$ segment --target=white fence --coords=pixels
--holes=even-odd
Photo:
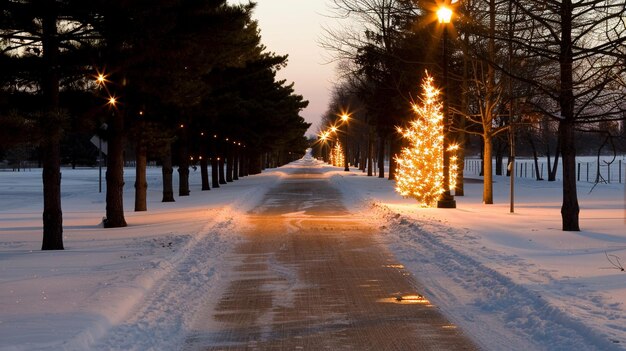
[[[577,164],[576,168],[578,181],[593,183],[597,182],[606,183],[626,183],[626,156],[620,156],[616,158],[604,156],[600,157],[600,167],[598,167],[598,157],[588,156],[586,157],[577,157]],[[535,163],[533,159],[523,158],[516,158],[515,167],[515,177],[522,178],[536,179]],[[482,160],[477,158],[465,158],[464,171],[466,175],[480,175],[482,168]],[[548,173],[547,160],[544,158],[539,158],[537,165],[539,175],[541,179],[548,179]],[[562,161],[559,159],[556,176],[557,179],[562,179]],[[502,165],[503,174],[506,174],[507,162],[505,158]],[[494,158],[493,163],[493,173],[495,176],[495,171],[496,167]]]

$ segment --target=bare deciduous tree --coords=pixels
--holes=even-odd
[[[576,125],[583,123],[595,123],[601,121],[623,119],[626,109],[623,80],[626,69],[624,62],[626,36],[625,7],[623,1],[609,0],[540,0],[513,0],[514,6],[526,17],[526,22],[518,27],[514,41],[516,46],[525,51],[528,57],[538,57],[551,63],[550,67],[552,72],[559,72],[556,76],[546,71],[544,76],[515,76],[520,80],[535,87],[546,97],[550,98],[554,103],[543,105],[544,112],[558,122],[558,133],[563,165],[563,201],[561,210],[563,231],[579,231],[579,207],[576,186],[576,155],[574,133]]]

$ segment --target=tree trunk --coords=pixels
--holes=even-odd
[[[561,208],[562,222],[562,230],[567,231],[580,231],[579,222],[579,214],[580,210],[577,198],[576,175],[576,154],[574,144],[574,125],[563,121],[559,125],[559,133],[561,137],[562,144],[561,148],[563,168],[563,203]]]
[[[123,198],[124,178],[124,157],[125,107],[119,104],[110,104],[110,113],[107,124],[108,144],[106,182],[106,216],[103,222],[105,228],[115,228],[127,226],[124,216]],[[108,59],[113,72],[118,73],[111,75],[111,79],[115,84],[111,91],[106,90],[113,95],[123,96],[126,78],[121,72],[119,60],[122,49],[122,43],[116,40],[120,38],[111,38],[108,49]]]
[[[546,117],[542,121],[542,139],[545,145],[545,153],[547,161],[547,169],[548,181],[553,181],[556,179],[551,179],[553,174],[552,154],[551,152],[552,148],[551,141],[554,137],[553,135],[550,135],[549,126],[549,122]],[[556,145],[557,153],[558,155],[559,143],[559,137],[557,132],[557,141]],[[556,168],[556,165],[553,167]]]
[[[454,196],[464,196],[464,181],[463,183],[464,175],[464,164],[465,156],[464,141],[460,141],[459,150],[458,148],[457,154],[459,165],[457,173],[457,179],[456,186],[454,190]],[[464,133],[461,133],[461,134],[464,139]]]
[[[396,137],[392,135],[390,139],[389,162],[389,174],[388,179],[391,180],[395,180],[396,169],[397,167],[397,162],[394,156],[400,153],[401,145],[399,141]]]
[[[136,147],[136,163],[135,167],[136,171],[135,186],[135,211],[147,211],[147,180],[146,176],[147,160],[147,148],[143,141],[144,140],[138,140]]]
[[[492,139],[488,135],[484,137],[483,166],[484,177],[483,202],[485,204],[493,204],[493,186],[492,163]]]
[[[206,156],[203,156],[200,162],[201,175],[202,191],[210,190],[209,180],[208,173],[208,161]]]
[[[535,167],[535,173],[536,179],[537,181],[541,181],[543,180],[540,168],[539,166],[538,155],[536,150],[533,150],[533,154]]]
[[[493,191],[492,156],[493,147],[492,144],[492,131],[494,116],[493,96],[495,92],[495,69],[492,63],[495,62],[495,0],[489,0],[490,14],[490,24],[488,46],[488,54],[491,62],[488,65],[487,78],[487,90],[485,100],[485,112],[486,116],[483,116],[483,175],[484,179],[483,192],[483,204],[493,204]]]
[[[64,250],[61,203],[61,186],[60,157],[60,138],[58,134],[54,136],[48,136],[47,140],[42,142],[43,170],[42,176],[43,181],[44,208],[43,213],[43,235],[42,250]]]
[[[211,167],[212,179],[211,183],[213,188],[215,189],[220,187],[219,182],[219,176],[218,172],[219,164],[218,166],[219,161],[217,156],[213,155],[213,157],[211,157]]]
[[[179,196],[189,196],[190,194],[189,183],[189,162],[185,160],[186,161],[181,161],[181,163],[178,168],[179,178]]]
[[[530,133],[527,133],[527,137],[532,150],[535,168],[535,172],[536,180],[540,181],[543,180],[543,179],[540,172],[539,166],[537,149]]]
[[[377,149],[378,155],[378,177],[380,178],[384,178],[384,170],[385,148],[385,139],[380,133],[378,136],[378,151]]]
[[[559,132],[559,134],[555,151],[554,160],[551,170],[549,174],[548,181],[556,181],[556,175],[558,168],[559,159],[561,155],[561,137]]]
[[[185,127],[180,129],[179,155],[179,164],[178,168],[179,178],[179,196],[189,196],[190,192],[189,185],[189,161],[188,142],[187,127],[185,124]]]
[[[233,167],[232,178],[234,180],[238,180],[239,178],[240,159],[239,152],[237,147],[236,146],[232,152]]]
[[[107,161],[106,182],[106,216],[104,223],[104,228],[112,228],[125,227],[127,224],[124,217],[123,198],[124,176],[124,140],[123,136],[124,122],[124,113],[123,109],[116,109],[109,119],[108,127],[107,131],[109,132]]]
[[[244,177],[249,175],[249,170],[248,172],[249,167],[248,162],[248,156],[244,149],[240,151],[240,177]]]
[[[239,167],[238,168],[239,176],[240,178],[245,176],[245,158],[243,150],[240,148],[238,152],[238,163]]]
[[[261,155],[257,153],[250,153],[252,154],[248,154],[249,162],[249,169],[248,167],[249,174],[256,174],[261,173],[262,169],[261,164],[262,166],[263,159],[262,155]]]
[[[227,157],[226,164],[226,182],[233,182],[233,173],[234,169],[233,164],[233,153],[232,146],[228,145],[226,147],[226,153]]]
[[[458,136],[459,147],[458,152],[458,158],[460,167],[458,169],[456,186],[455,191],[455,196],[464,196],[464,173],[465,151],[467,134],[466,133],[466,120],[465,115],[469,114],[469,101],[468,97],[469,87],[469,59],[467,55],[463,55],[463,69],[461,95],[461,105],[462,113],[458,118],[459,129]],[[467,48],[469,46],[469,36],[466,35],[464,39]]]
[[[596,162],[596,175],[595,182],[596,184],[604,180],[601,175],[601,160],[602,150],[605,145],[609,141],[610,135],[607,135],[604,140],[602,144],[600,146],[597,151]]]
[[[43,39],[44,71],[42,75],[42,88],[45,101],[45,112],[49,128],[46,140],[41,143],[43,167],[42,175],[43,187],[43,231],[42,250],[64,250],[63,239],[62,212],[61,201],[61,172],[60,167],[61,161],[60,152],[61,128],[58,120],[60,116],[59,104],[58,44],[57,39],[57,17],[55,1],[49,0],[45,3],[47,8],[42,21]]]
[[[580,231],[579,222],[579,212],[580,210],[577,198],[576,175],[576,155],[574,135],[574,106],[573,83],[573,66],[572,35],[571,37],[572,26],[573,8],[571,0],[565,0],[562,2],[561,21],[561,37],[560,70],[561,81],[560,98],[560,103],[562,119],[559,124],[559,133],[562,157],[563,161],[563,202],[561,210],[562,220],[562,229],[565,231]]]
[[[481,145],[481,154],[480,152],[481,158],[480,167],[479,176],[484,176],[484,171],[485,167],[484,156],[485,155],[484,148],[485,150],[484,141]]]
[[[218,158],[218,170],[219,180],[219,184],[227,184],[226,180],[225,179],[225,156],[224,158],[223,156]]]
[[[550,180],[550,176],[552,173],[552,167],[551,160],[550,147],[548,143],[546,150],[547,169],[548,177],[548,181],[552,181]]]
[[[173,171],[171,151],[171,144],[169,140],[165,146],[165,150],[162,159],[162,167],[163,189],[163,193],[162,202],[175,202],[173,191]]]
[[[369,130],[368,137],[367,160],[367,176],[369,177],[373,176],[373,161],[374,147],[374,143],[371,130],[370,132]]]
[[[503,172],[503,166],[502,168],[504,155],[503,149],[500,142],[497,137],[496,139],[496,153],[495,157],[496,167],[496,175],[501,176],[502,176]]]
[[[359,170],[365,173],[367,161],[367,153],[368,152],[362,151],[368,147],[367,141],[363,142],[365,143],[359,143],[358,151],[359,153]]]

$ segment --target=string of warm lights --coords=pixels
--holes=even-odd
[[[95,76],[96,85],[101,88],[103,88],[106,92],[108,96],[107,99],[107,104],[111,107],[115,108],[118,102],[118,98],[113,94],[110,92],[107,85],[110,81],[108,78],[108,75],[103,72],[97,71]]]
[[[345,157],[343,153],[343,148],[340,143],[337,136],[334,146],[330,149],[329,156],[329,164],[338,167],[343,167],[344,163]],[[338,130],[337,126],[331,126],[328,130],[320,132],[318,141],[323,147],[327,142],[331,141],[331,134],[337,134]]]
[[[340,167],[344,167],[345,163],[344,164],[345,160],[343,149],[341,143],[338,141],[333,148],[333,149],[330,156],[330,161],[333,166]]]
[[[427,73],[422,84],[421,104],[414,104],[413,109],[417,116],[415,120],[411,121],[407,128],[397,128],[398,132],[408,141],[409,145],[403,148],[400,155],[395,156],[398,165],[396,179],[396,191],[403,196],[416,198],[425,207],[434,207],[444,192],[443,183],[443,159],[444,117],[442,111],[443,104],[440,100],[440,90],[433,85],[434,79]],[[450,189],[454,189],[458,170],[456,152],[458,145],[453,145],[446,151],[451,153],[450,162],[450,179],[449,183]]]
[[[118,98],[110,92],[107,85],[111,81],[108,79],[108,75],[101,71],[97,71],[94,77],[96,85],[101,88],[105,90],[108,95],[107,100],[107,104],[112,107],[115,108],[118,103]],[[220,137],[219,138],[217,134],[213,134],[213,139],[235,145],[237,147],[247,148],[246,145],[238,141],[231,140],[227,137]],[[179,126],[180,129],[185,129],[186,125],[182,123]],[[143,116],[144,112],[139,110],[139,115]],[[200,131],[200,136],[204,137],[205,133]],[[193,161],[195,160],[194,156],[190,156],[190,160]],[[197,156],[197,160],[202,160],[202,156]]]

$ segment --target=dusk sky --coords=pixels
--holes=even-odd
[[[259,0],[253,16],[259,23],[263,43],[269,50],[281,55],[289,54],[288,66],[279,72],[279,78],[295,83],[295,91],[309,101],[309,105],[301,114],[308,122],[313,123],[307,134],[315,134],[321,116],[326,110],[334,77],[334,64],[326,64],[329,55],[319,46],[318,42],[323,34],[322,25],[329,23],[333,23],[333,19],[323,16],[329,13],[326,0]],[[231,0],[232,3],[240,3],[244,1]]]

